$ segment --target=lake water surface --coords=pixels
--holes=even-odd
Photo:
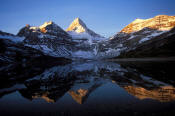
[[[96,116],[103,115],[109,116],[118,115],[126,115],[130,116],[135,115],[172,115],[175,111],[175,74],[174,70],[175,62],[173,61],[134,61],[126,62],[128,61],[120,62],[94,61],[87,62],[75,62],[62,66],[56,66],[46,70],[40,74],[33,77],[23,82],[19,82],[12,85],[12,86],[0,88],[0,112],[1,116],[8,115],[35,116],[33,115],[42,116],[71,116],[69,115],[77,116],[92,115]]]

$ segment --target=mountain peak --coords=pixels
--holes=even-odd
[[[66,30],[73,38],[84,38],[90,40],[92,40],[93,37],[93,40],[97,39],[101,38],[100,39],[104,38],[103,39],[105,38],[103,37],[98,34],[97,34],[93,31],[89,29],[86,25],[80,18],[78,18],[74,19],[74,20]]]
[[[136,32],[141,30],[146,27],[157,30],[162,31],[167,31],[173,28],[174,26],[175,28],[175,16],[162,15],[158,15],[152,18],[146,19],[137,19],[135,20],[131,23],[121,30],[121,32],[128,33]]]
[[[62,38],[60,39],[66,38],[70,38],[70,37],[67,32],[66,32],[60,27],[55,23],[53,21],[50,21],[46,22],[43,24],[39,26],[31,26],[28,24],[24,27],[21,29],[20,30],[17,35],[21,36],[25,36],[25,37],[29,36],[34,35],[39,38]]]
[[[86,26],[84,22],[78,17],[79,18],[77,18],[72,22],[77,23],[83,26]]]
[[[139,23],[145,21],[144,19],[140,19],[139,18],[135,19],[132,23]]]
[[[48,21],[50,22],[46,22],[42,25],[38,27],[41,29],[42,28],[48,27],[46,26],[55,24],[56,25],[53,21]]]
[[[85,24],[80,18],[76,18],[70,25],[67,29],[66,31],[74,31],[78,33],[84,32],[88,29],[87,28]]]

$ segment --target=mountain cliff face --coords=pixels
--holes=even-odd
[[[142,20],[144,19],[137,19],[125,27],[118,33],[111,38],[112,39],[119,39],[121,38],[126,39],[130,39],[134,38],[135,35],[137,36],[138,35],[143,35],[143,32],[145,33],[152,32],[148,34],[150,35],[151,33],[155,33],[156,30],[156,33],[168,31],[175,27],[175,16],[162,15],[158,15],[153,18]],[[138,32],[142,32],[142,33],[138,33]],[[132,36],[133,34],[134,36]],[[145,37],[144,35],[143,37]]]
[[[120,32],[127,33],[131,33],[139,31],[146,27],[150,28],[151,29],[162,31],[167,31],[171,29],[175,26],[175,16],[161,15],[157,15],[159,16],[156,16],[153,18],[143,20],[145,19],[137,19],[135,20],[120,31]]]

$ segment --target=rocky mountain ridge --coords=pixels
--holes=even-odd
[[[45,53],[45,54],[57,57],[69,57],[71,54],[70,46],[73,44],[74,44],[71,39],[71,38],[67,32],[66,32],[62,29],[56,24],[55,23],[50,21],[51,22],[46,22],[42,25],[38,27],[34,27],[27,25],[21,29],[17,35],[20,36],[24,36],[25,38],[24,42],[26,46],[34,48],[39,50]]]
[[[138,48],[143,45],[148,46],[150,49],[152,45],[147,41],[154,41],[154,38],[165,38],[169,44],[172,39],[166,39],[170,34],[174,35],[175,20],[175,16],[159,15],[152,18],[144,20],[137,19],[128,25],[119,32],[112,37],[108,39],[104,38],[96,33],[89,29],[86,25],[80,18],[76,18],[67,29],[66,32],[60,27],[52,21],[46,22],[42,25],[37,27],[33,26],[27,25],[20,30],[16,37],[22,39],[17,39],[26,46],[39,50],[46,55],[57,57],[63,57],[73,59],[101,59],[117,57],[121,57],[122,52],[122,57],[136,57],[133,52],[129,55],[123,55],[128,53]],[[162,39],[156,39],[157,43],[161,43],[160,46],[165,44]],[[161,53],[165,55],[158,55],[161,56],[166,56],[165,52]],[[154,57],[154,54],[149,56]],[[148,55],[142,55],[145,57]],[[136,52],[138,51],[133,51]]]
[[[98,54],[102,54],[104,55],[108,58],[120,56],[121,53],[123,53],[127,54],[129,51],[137,49],[140,46],[145,44],[145,41],[147,44],[147,41],[154,41],[154,38],[160,37],[166,39],[169,35],[169,33],[173,34],[174,33],[175,21],[175,16],[159,15],[152,18],[144,20],[138,19],[137,19],[128,25],[124,28],[118,33],[111,37],[109,41],[100,45],[100,51],[103,51]],[[150,55],[145,53],[137,57],[156,57],[157,55],[155,56],[150,54]],[[171,55],[170,53],[169,55],[164,53],[159,53],[160,55],[158,56],[172,56],[174,53]],[[148,44],[144,46],[148,48],[154,47],[150,44]],[[135,55],[129,54],[131,55],[123,56],[124,57],[135,57]],[[164,41],[160,42],[157,43],[161,43],[161,45],[166,44],[162,42]],[[158,39],[157,41],[162,41]],[[173,39],[168,39],[169,41]],[[152,50],[155,52],[156,52],[156,50]]]
[[[135,20],[131,23],[122,29],[120,32],[125,33],[131,33],[139,31],[146,27],[148,27],[148,28],[157,30],[162,31],[167,31],[172,29],[175,25],[175,16],[161,15],[159,15],[152,18],[148,19],[143,20],[145,19],[137,19]]]

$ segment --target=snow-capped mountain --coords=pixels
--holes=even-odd
[[[56,24],[54,22],[50,21],[51,22],[46,22],[42,25],[38,27],[34,27],[29,25],[27,25],[21,29],[17,35],[20,36],[25,37],[25,38],[24,42],[26,46],[34,48],[39,50],[43,52],[48,55],[59,57],[67,57],[71,56],[71,47],[70,47],[73,43],[71,38],[67,32],[66,32],[62,29]]]
[[[121,30],[120,32],[116,34],[111,38],[107,39],[101,36],[88,28],[84,22],[80,18],[76,18],[67,29],[66,32],[60,27],[52,21],[46,22],[42,25],[37,27],[33,26],[27,25],[20,30],[17,36],[7,34],[2,38],[10,39],[16,42],[22,42],[25,46],[33,48],[42,51],[46,55],[57,57],[64,57],[72,59],[77,59],[81,58],[86,59],[101,59],[108,58],[117,57],[123,54],[122,57],[132,57],[125,54],[130,53],[128,52],[135,50],[133,54],[136,52],[138,53],[138,48],[143,45],[148,47],[146,49],[152,48],[153,43],[150,41],[157,41],[161,46],[154,44],[160,47],[165,45],[167,43],[171,43],[169,38],[173,38],[174,34],[175,20],[175,16],[159,15],[152,18],[143,20],[144,19],[137,19],[132,22]],[[139,57],[136,54],[135,56]],[[153,39],[158,38],[155,40]]]
[[[120,55],[119,57],[135,57],[133,58],[140,57],[170,57],[175,56],[175,38],[174,40],[175,36],[175,28],[174,28],[169,31],[163,33],[157,36],[155,36],[151,38],[144,38],[139,41],[140,43],[133,49],[127,51],[123,51]]]
[[[67,29],[66,31],[69,33],[72,38],[73,41],[77,43],[72,51],[72,57],[77,58],[89,59],[93,59],[96,58],[97,50],[98,45],[99,43],[107,40],[108,39],[101,36],[102,35],[97,34],[93,31],[89,29],[86,25],[80,18],[76,18],[70,25]]]
[[[86,41],[86,40],[90,43],[102,40],[106,39],[103,37],[98,34],[97,34],[93,31],[89,29],[86,25],[80,18],[76,18],[70,25],[66,30],[72,37],[75,41]]]
[[[99,45],[99,48],[101,48],[97,51],[101,51],[97,54],[100,56],[103,56],[107,58],[118,56],[123,52],[127,53],[128,52],[135,49],[139,46],[143,44],[148,41],[152,41],[155,38],[159,36],[162,38],[162,37],[165,38],[169,36],[169,33],[172,33],[173,35],[173,31],[175,26],[175,16],[160,15],[158,16],[153,17],[155,18],[145,19],[146,20],[137,19],[125,27],[118,33],[111,37],[109,41]],[[151,47],[151,43],[150,45],[146,45],[150,47]],[[165,44],[166,43],[161,43],[161,45]],[[158,39],[157,41],[159,41]],[[129,57],[131,57],[130,55]]]
[[[53,22],[46,22],[42,25],[38,27],[34,27],[29,25],[27,25],[19,31],[18,36],[25,37],[24,44],[25,42],[25,46],[31,47],[37,49],[41,51],[47,55],[58,57],[75,58],[80,58],[91,59],[95,57],[94,49],[96,48],[97,43],[104,39],[104,38],[87,28],[87,27],[83,22],[81,19],[78,18],[73,22],[75,29],[76,27],[75,31],[69,31],[68,33],[62,29],[57,25]],[[74,32],[75,36],[71,35],[70,34],[70,33],[73,34]],[[72,25],[71,28],[73,28]]]
[[[68,34],[60,27],[58,25],[51,21],[47,22],[46,22],[42,25],[38,27],[28,25],[28,24],[23,28],[21,29],[17,35],[20,36],[28,36],[33,32],[37,32],[38,36],[38,38],[50,38],[55,39],[55,38],[63,40],[64,39],[70,38]]]
[[[143,20],[145,19],[137,19],[135,20],[125,27],[118,33],[111,38],[109,39],[121,39],[119,38],[128,39],[132,39],[138,35],[143,35],[142,39],[143,38],[146,36],[143,34],[150,35],[152,33],[158,33],[152,36],[156,36],[159,35],[163,32],[169,31],[170,30],[175,27],[175,16],[161,15],[159,15],[152,18],[148,19]]]

